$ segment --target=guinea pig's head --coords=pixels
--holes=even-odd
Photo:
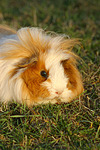
[[[63,36],[54,35],[56,36],[54,36],[46,34],[45,32],[39,29],[35,28],[23,28],[25,29],[21,29],[18,33],[18,36],[20,40],[20,56],[20,60],[18,64],[17,65],[17,70],[23,70],[20,75],[20,77],[23,81],[22,90],[22,97],[23,101],[27,103],[29,105],[42,103],[44,104],[46,103],[69,102],[74,98],[83,92],[83,87],[82,83],[81,76],[76,66],[76,58],[79,58],[70,50],[77,44],[79,44],[78,40],[72,39],[67,39]]]

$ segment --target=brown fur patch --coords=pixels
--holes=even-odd
[[[78,70],[74,64],[73,63],[75,62],[71,62],[73,61],[69,59],[69,60],[64,62],[63,65],[64,65],[65,73],[69,79],[68,86],[67,84],[68,89],[72,91],[73,93],[73,98],[74,98],[80,95],[84,90],[82,81],[81,76]]]
[[[30,103],[38,102],[39,98],[43,98],[41,99],[48,97],[50,95],[47,89],[45,88],[47,87],[42,87],[42,81],[43,83],[46,79],[40,75],[40,73],[43,69],[44,70],[47,72],[48,75],[48,72],[45,68],[44,61],[39,60],[35,65],[31,66],[22,73],[21,77],[23,80],[25,84],[25,87],[23,87],[23,92],[25,89],[29,95],[30,99]]]

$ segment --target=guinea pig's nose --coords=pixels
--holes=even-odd
[[[57,95],[61,95],[62,93],[62,91],[57,91],[55,92]]]

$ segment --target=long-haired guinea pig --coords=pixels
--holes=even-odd
[[[52,103],[53,104],[59,102],[70,102],[78,96],[83,92],[83,86],[81,76],[76,66],[78,56],[71,51],[75,45],[79,44],[79,41],[76,39],[69,39],[62,35],[53,34],[53,35],[38,28],[27,28],[29,27],[22,28],[16,32],[11,29],[4,27],[0,26],[0,101],[5,103],[13,100],[17,102],[24,103],[30,106],[38,104]]]

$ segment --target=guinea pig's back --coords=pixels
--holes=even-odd
[[[16,31],[15,30],[10,28],[6,26],[0,25],[0,46],[5,43],[9,41],[7,40],[18,40],[18,38],[16,34]],[[0,47],[0,52],[2,52],[2,47]],[[3,50],[4,52],[4,49]]]
[[[10,28],[7,26],[0,25],[0,39],[8,35],[16,34],[16,31],[14,29]]]

